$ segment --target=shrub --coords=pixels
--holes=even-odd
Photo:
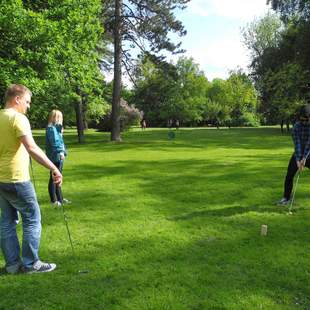
[[[142,118],[142,112],[135,107],[134,105],[129,105],[125,100],[121,99],[120,105],[121,109],[120,113],[121,131],[122,131],[126,130],[132,126],[138,125],[140,121]],[[112,127],[111,112],[111,108],[109,112],[101,119],[97,127],[99,131],[111,131]]]

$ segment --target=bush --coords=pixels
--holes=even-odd
[[[142,118],[142,112],[137,109],[134,105],[129,105],[125,100],[121,99],[120,106],[121,106],[120,117],[121,127],[121,131],[122,131],[126,130],[132,126],[138,125],[140,121]],[[101,119],[99,123],[96,127],[99,131],[111,131],[112,127],[111,113],[111,109],[110,108],[110,112],[106,114],[106,116]]]
[[[258,116],[253,113],[249,112],[245,112],[240,118],[240,119],[242,126],[253,127],[257,127],[261,124],[260,123]]]

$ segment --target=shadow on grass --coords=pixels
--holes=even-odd
[[[85,148],[92,152],[116,152],[129,149],[173,152],[179,148],[227,148],[228,153],[210,158],[206,153],[206,160],[199,158],[144,160],[115,160],[107,165],[95,157],[89,164],[81,158],[77,166],[69,165],[66,171],[65,191],[74,202],[67,209],[72,237],[78,256],[76,260],[72,257],[64,226],[62,235],[58,232],[56,244],[51,233],[63,223],[61,211],[43,206],[43,233],[45,237],[41,257],[50,257],[58,263],[58,270],[48,275],[31,275],[6,278],[6,285],[1,285],[2,307],[15,310],[60,309],[189,309],[293,309],[297,301],[301,309],[310,309],[309,290],[309,250],[308,217],[299,216],[287,217],[273,204],[282,192],[282,184],[288,157],[286,153],[276,158],[272,155],[258,155],[246,154],[241,157],[229,153],[229,148],[262,149],[273,151],[277,145],[280,151],[287,146],[287,137],[279,142],[280,134],[273,130],[247,129],[219,130],[181,130],[175,142],[165,141],[167,131],[125,134],[128,142],[116,144],[95,141],[99,136],[91,137],[85,145],[77,145],[73,140],[73,135],[66,138],[73,152]],[[262,238],[259,234],[260,225],[267,220],[269,229],[268,238]],[[90,274],[78,275],[78,269],[90,269]],[[16,292],[22,292],[24,297],[17,299]],[[300,199],[306,197],[304,192],[300,192]],[[246,136],[239,140],[239,133]],[[191,134],[196,138],[191,141]]]
[[[236,128],[220,130],[205,129],[183,129],[176,132],[176,137],[173,141],[169,141],[167,135],[169,129],[151,130],[144,132],[127,132],[123,134],[125,141],[118,143],[110,142],[108,133],[94,133],[93,131],[86,135],[86,142],[82,144],[77,143],[76,132],[65,133],[65,142],[69,149],[75,150],[86,148],[90,150],[94,149],[97,151],[111,151],[115,152],[132,149],[141,150],[165,150],[183,148],[199,149],[212,148],[262,149],[274,149],[276,144],[278,149],[282,147],[287,147],[287,143],[290,139],[289,136],[281,134],[279,130],[275,128]],[[40,134],[35,137],[37,143],[44,148],[45,142],[45,138]]]
[[[182,215],[168,217],[167,219],[176,221],[183,220],[190,220],[196,217],[204,217],[208,216],[219,217],[228,217],[232,216],[245,214],[251,212],[267,213],[270,212],[274,213],[283,214],[286,210],[282,208],[278,207],[270,208],[271,207],[266,208],[258,206],[247,207],[237,206],[228,206],[230,207],[219,209],[213,209],[209,210],[197,211],[190,213]]]
[[[102,244],[97,246],[96,250],[89,250],[87,246],[80,249],[78,259],[74,260],[71,255],[65,254],[61,255],[54,253],[54,260],[59,263],[59,269],[50,274],[10,276],[6,279],[10,285],[1,286],[4,309],[42,309],[47,307],[53,309],[106,309],[117,308],[140,309],[162,309],[166,308],[177,309],[232,309],[232,307],[248,309],[259,309],[261,303],[266,307],[294,307],[297,299],[301,309],[309,309],[310,303],[308,287],[304,285],[309,277],[299,265],[303,258],[289,246],[280,243],[277,238],[264,239],[257,235],[251,234],[242,237],[237,233],[225,238],[199,235],[187,243],[176,242],[155,233],[151,238],[142,233],[138,236],[110,241],[102,240]],[[15,299],[15,292],[23,289],[23,300],[27,300],[27,304]],[[89,274],[79,275],[78,270],[86,268],[90,270]],[[37,296],[45,296],[44,299],[33,298],[34,288]],[[53,297],[49,293],[53,285]],[[258,300],[251,300],[251,296],[256,296]],[[267,300],[271,304],[263,304]]]
[[[66,179],[70,182],[78,178],[81,185],[85,184],[80,193],[73,193],[78,196],[77,201],[95,198],[101,195],[108,198],[104,201],[113,201],[113,197],[109,198],[110,193],[105,190],[106,183],[105,179],[117,178],[126,175],[129,183],[134,181],[137,192],[133,193],[121,186],[115,196],[130,196],[142,194],[160,198],[172,208],[179,203],[199,203],[203,205],[208,205],[211,210],[213,205],[228,204],[233,205],[243,203],[247,199],[251,199],[253,204],[253,198],[257,197],[258,202],[253,205],[268,204],[269,197],[263,195],[263,191],[270,193],[275,185],[279,186],[283,176],[275,175],[274,171],[275,165],[271,160],[274,156],[261,156],[257,158],[249,158],[240,162],[237,156],[230,156],[228,163],[221,159],[215,160],[208,159],[204,160],[197,159],[175,160],[143,161],[134,160],[128,161],[115,161],[113,167],[91,164],[80,165],[79,169],[67,171]],[[87,181],[90,185],[92,180],[101,180],[101,182],[95,182],[96,186],[93,190],[93,196],[88,190],[84,191]],[[285,171],[277,171],[283,175]],[[272,180],[269,175],[273,175]],[[277,200],[277,197],[272,204]]]

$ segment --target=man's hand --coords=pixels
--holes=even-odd
[[[50,170],[52,172],[52,176],[53,180],[56,185],[61,186],[62,182],[62,175],[55,165],[50,161],[46,155],[36,144],[32,136],[30,135],[25,135],[20,138],[21,142],[25,147],[29,154],[39,163],[43,166]]]
[[[61,186],[62,182],[62,175],[58,169],[54,169],[53,171],[52,169],[52,175],[53,181],[56,185]]]
[[[306,162],[306,158],[303,158],[301,161],[302,169],[305,167]]]
[[[298,170],[302,171],[305,165],[306,161],[306,159],[305,158],[301,159],[303,160],[297,161],[297,164]]]

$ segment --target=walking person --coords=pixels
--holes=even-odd
[[[297,171],[302,171],[305,166],[310,168],[310,155],[309,157],[310,149],[310,105],[303,105],[299,111],[298,120],[293,127],[292,136],[294,144],[294,152],[290,159],[284,184],[284,193],[283,197],[278,204],[284,206],[290,204],[291,195],[293,187],[293,180],[295,175]]]
[[[178,119],[175,121],[175,126],[177,131],[178,130],[180,126],[180,123]]]
[[[144,130],[146,129],[147,125],[146,124],[146,120],[144,119],[142,119],[140,123],[141,125],[141,129]]]
[[[62,174],[64,160],[67,153],[63,138],[63,115],[61,111],[57,110],[52,110],[49,115],[48,122],[46,129],[46,152],[47,156],[59,170]],[[69,200],[63,199],[62,195],[61,188],[54,183],[53,178],[52,172],[51,171],[48,186],[48,190],[50,198],[52,205],[57,206],[61,206],[62,203],[69,203]]]
[[[7,272],[12,274],[17,273],[22,270],[26,272],[36,273],[53,271],[56,267],[56,264],[42,262],[39,257],[39,247],[41,235],[41,218],[40,209],[34,188],[30,180],[29,169],[29,155],[40,164],[52,172],[54,183],[60,186],[62,182],[62,175],[56,166],[50,161],[42,150],[37,145],[33,139],[29,122],[25,114],[30,107],[32,93],[27,87],[17,84],[10,85],[5,94],[5,107],[0,112],[0,197],[1,218],[0,221],[1,247],[4,257],[6,263],[5,268]],[[22,241],[22,253],[20,253],[20,245],[16,231],[16,214],[17,210],[20,214],[22,219],[23,236]]]

